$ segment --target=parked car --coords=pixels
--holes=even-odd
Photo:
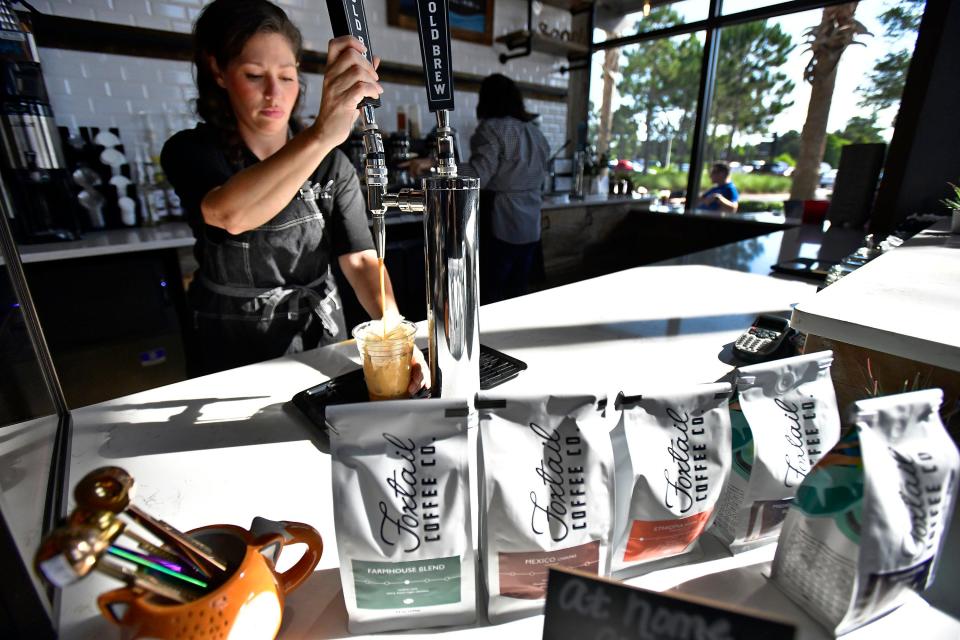
[[[744,169],[747,168],[739,162],[735,161],[730,161],[728,165],[732,174],[745,173]]]
[[[769,165],[769,172],[775,175],[789,176],[793,173],[793,168],[787,163],[782,161],[778,161]]]
[[[835,184],[836,179],[837,171],[836,169],[830,169],[830,170],[820,175],[819,186],[822,188],[833,188]]]

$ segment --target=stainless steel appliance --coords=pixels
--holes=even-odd
[[[0,0],[0,142],[3,146],[1,170],[7,180],[13,200],[13,225],[16,236],[21,242],[35,242],[76,239],[79,230],[75,200],[72,194],[60,139],[46,91],[37,49],[28,23],[22,21],[5,0]]]
[[[422,189],[402,189],[399,193],[387,194],[387,173],[383,143],[374,113],[380,102],[367,99],[361,103],[361,126],[366,154],[366,184],[378,256],[382,257],[385,249],[384,215],[391,207],[406,212],[424,212],[424,221],[427,298],[427,311],[432,397],[472,398],[480,388],[478,228],[479,183],[477,179],[458,176],[455,134],[450,125],[450,113],[454,108],[453,82],[450,47],[448,0],[417,0],[418,26],[429,108],[437,117],[434,175],[422,181]],[[327,0],[335,36],[351,34],[366,44],[368,58],[373,55],[361,0]]]

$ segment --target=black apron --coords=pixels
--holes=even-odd
[[[341,303],[331,268],[332,250],[328,227],[332,213],[334,181],[329,177],[330,163],[325,161],[289,204],[271,220],[256,229],[234,236],[222,230],[205,226],[201,267],[190,290],[191,304],[194,310],[200,373],[208,373],[277,357],[345,339],[346,331]]]

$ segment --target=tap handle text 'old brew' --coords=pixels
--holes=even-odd
[[[372,65],[374,56],[362,0],[327,0],[328,11],[334,36],[338,37],[346,35],[351,35],[360,41],[366,48],[365,56]],[[365,97],[359,106],[370,105],[376,107],[382,106],[379,98]]]
[[[451,52],[451,41],[449,33],[449,17],[447,0],[417,0],[418,24],[429,109],[432,113],[441,110],[454,110],[453,82]]]

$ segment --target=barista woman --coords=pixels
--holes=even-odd
[[[303,128],[294,117],[304,92],[298,70],[302,36],[280,8],[265,0],[213,0],[199,16],[194,29],[194,58],[198,88],[197,111],[203,122],[195,128],[175,134],[165,145],[160,160],[188,215],[196,240],[195,252],[200,266],[189,292],[204,373],[211,372],[276,357],[344,339],[348,334],[331,266],[335,258],[361,304],[373,318],[381,316],[379,270],[358,181],[352,165],[335,147],[346,139],[358,114],[356,106],[364,97],[377,97],[382,92],[376,71],[364,58],[362,44],[349,37],[331,40],[318,117],[313,125]],[[397,313],[391,287],[386,280],[386,314]],[[411,392],[422,384],[422,369],[415,365],[411,383]]]

